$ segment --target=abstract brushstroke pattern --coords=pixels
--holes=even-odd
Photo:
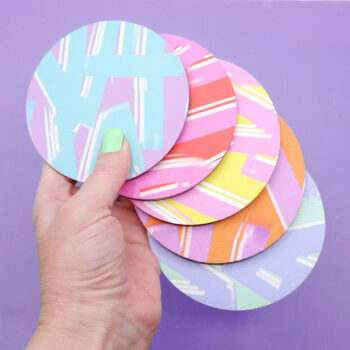
[[[163,198],[181,193],[196,185],[211,173],[223,157],[232,139],[236,120],[236,99],[232,84],[224,69],[218,60],[203,47],[187,39],[171,35],[162,35],[178,54],[186,70],[190,89],[189,109],[185,124],[181,134],[175,145],[163,159],[153,168],[140,176],[126,182],[120,191],[122,195],[136,199],[142,199],[146,200]]]
[[[223,159],[212,173],[199,184],[185,192],[175,196],[163,199],[143,201],[139,200],[133,200],[134,204],[148,214],[161,220],[176,224],[189,225],[207,224],[233,215],[249,204],[262,191],[269,180],[276,166],[280,145],[280,131],[278,117],[271,101],[265,90],[261,86],[253,77],[241,68],[225,61],[221,61],[235,88],[237,103],[237,116],[235,132],[231,143]]]
[[[159,35],[147,28],[136,24],[118,21],[104,21],[82,27],[65,36],[44,56],[36,70],[28,90],[27,101],[27,121],[32,140],[42,157],[59,172],[78,181],[84,181],[94,168],[105,132],[110,128],[120,128],[128,140],[132,158],[129,179],[148,170],[164,157],[174,144],[182,129],[187,114],[189,93],[188,83],[185,70],[178,56],[168,43]]]
[[[179,255],[196,261],[208,263],[224,263],[241,260],[257,254],[268,247],[281,237],[295,217],[302,200],[305,177],[305,170],[302,152],[294,135],[285,122],[280,117],[281,141],[281,147],[276,168],[268,184],[255,200],[248,206],[239,212],[223,220],[210,224],[195,226],[174,225],[151,217],[137,209],[137,213],[151,236],[168,249]]]
[[[194,300],[212,307],[229,310],[245,310],[259,308],[282,299],[299,287],[308,276],[316,263],[322,248],[325,232],[325,220],[321,197],[315,184],[307,172],[303,199],[297,215],[290,228],[275,244],[261,253],[248,259],[233,263],[218,265],[202,264],[180,257],[166,249],[153,238],[149,236],[151,247],[161,264],[161,270],[170,281],[178,288],[178,284],[173,282],[175,273],[181,275],[182,279],[190,281],[192,285],[204,292],[200,295],[184,293]]]

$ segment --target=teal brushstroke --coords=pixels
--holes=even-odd
[[[31,101],[27,101],[27,119],[28,129],[32,128],[31,127],[32,117],[34,109],[35,103],[36,102]]]

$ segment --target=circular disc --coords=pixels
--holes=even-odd
[[[189,110],[184,127],[175,145],[169,152],[157,165],[147,172],[133,179],[126,182],[119,192],[122,195],[133,198],[146,200],[163,198],[181,193],[195,186],[213,171],[224,155],[232,139],[236,118],[236,99],[232,84],[223,67],[217,59],[203,47],[187,39],[171,35],[162,35],[178,54],[186,70],[190,89]]]
[[[59,172],[75,180],[84,181],[94,168],[105,132],[112,127],[121,129],[128,141],[131,152],[132,162],[128,178],[133,178],[149,169],[164,157],[174,144],[181,131],[187,114],[189,91],[185,70],[178,56],[167,42],[159,35],[147,28],[133,23],[118,21],[106,21],[91,24],[80,28],[63,37],[42,59],[35,72],[29,87],[27,98],[27,123],[33,143],[43,158]]]
[[[181,194],[161,200],[147,201],[133,200],[134,204],[148,214],[162,220],[172,223],[186,225],[195,225],[209,223],[223,219],[236,213],[250,203],[263,189],[270,178],[275,168],[280,146],[280,129],[277,114],[271,101],[263,87],[249,74],[241,68],[225,61],[221,61],[235,88],[237,103],[237,120],[233,139],[223,159],[211,174],[196,186]]]
[[[293,221],[302,200],[305,177],[305,170],[302,152],[294,135],[285,122],[280,117],[281,141],[281,146],[276,168],[270,180],[264,189],[255,200],[241,211],[223,220],[210,224],[195,226],[183,226],[171,224],[151,217],[137,209],[138,215],[152,237],[167,248],[177,254],[195,261],[210,263],[225,263],[245,259],[262,251],[279,239]]]
[[[303,199],[297,215],[289,229],[274,245],[257,255],[248,259],[237,262],[220,265],[201,264],[182,258],[166,249],[149,235],[149,239],[152,250],[160,262],[161,270],[174,286],[194,300],[212,307],[229,310],[242,310],[255,309],[275,302],[282,299],[295,290],[307,277],[315,265],[317,261],[323,245],[325,230],[324,212],[320,195],[316,186],[309,174],[307,174]]]

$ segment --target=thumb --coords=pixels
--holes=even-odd
[[[97,203],[100,205],[111,206],[113,203],[120,188],[126,180],[130,169],[130,154],[127,141],[120,129],[109,129],[106,133],[103,141],[101,153],[94,169],[85,182],[77,194],[81,197],[82,200],[89,202]]]

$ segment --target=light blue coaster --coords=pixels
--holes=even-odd
[[[67,35],[54,45],[42,59],[35,72],[29,87],[27,98],[27,123],[33,143],[43,158],[59,172],[75,180],[84,181],[94,168],[105,132],[110,128],[120,128],[127,138],[131,152],[132,162],[129,178],[133,178],[151,168],[164,157],[175,143],[182,129],[187,114],[189,91],[185,70],[178,56],[169,44],[159,35],[147,28],[133,23],[118,21],[106,21],[91,24],[80,28]]]

